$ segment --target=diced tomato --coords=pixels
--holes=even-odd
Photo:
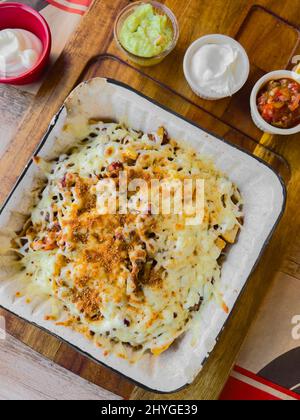
[[[264,119],[268,121],[272,121],[274,113],[274,108],[273,104],[267,104],[262,107],[262,115]]]

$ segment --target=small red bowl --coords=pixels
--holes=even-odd
[[[0,83],[20,85],[32,83],[37,80],[45,68],[49,60],[51,48],[51,31],[45,19],[36,11],[31,7],[18,3],[9,2],[0,4],[0,30],[7,29],[24,29],[29,31],[36,35],[41,40],[43,47],[43,52],[40,58],[33,68],[22,74],[16,77],[4,78],[0,78]]]

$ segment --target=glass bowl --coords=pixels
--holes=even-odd
[[[138,1],[125,7],[119,14],[115,22],[114,29],[114,37],[117,44],[119,48],[128,58],[128,59],[137,64],[144,67],[151,66],[155,65],[159,63],[174,49],[177,43],[179,35],[179,28],[177,20],[174,14],[169,8],[162,4],[155,1]],[[138,7],[145,4],[151,4],[157,14],[166,15],[173,30],[173,39],[171,44],[168,48],[158,55],[151,57],[144,57],[136,55],[130,52],[124,48],[120,41],[119,35],[123,25],[125,21],[136,9]]]

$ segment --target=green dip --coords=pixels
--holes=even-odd
[[[120,32],[120,42],[125,49],[136,56],[145,57],[153,57],[158,55],[165,51],[171,45],[173,38],[173,30],[167,16],[156,14],[152,4],[146,4],[140,6],[125,20]]]

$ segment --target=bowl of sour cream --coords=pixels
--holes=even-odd
[[[243,47],[234,39],[224,35],[215,34],[205,36],[193,42],[186,52],[183,65],[185,77],[194,93],[204,99],[213,100],[221,99],[231,96],[241,89],[246,82],[249,76],[250,67],[248,55]]]
[[[31,83],[37,80],[46,66],[49,59],[51,48],[51,33],[48,25],[44,18],[36,11],[30,7],[19,3],[8,3],[0,3],[0,83],[13,84],[18,84],[18,85]]]

